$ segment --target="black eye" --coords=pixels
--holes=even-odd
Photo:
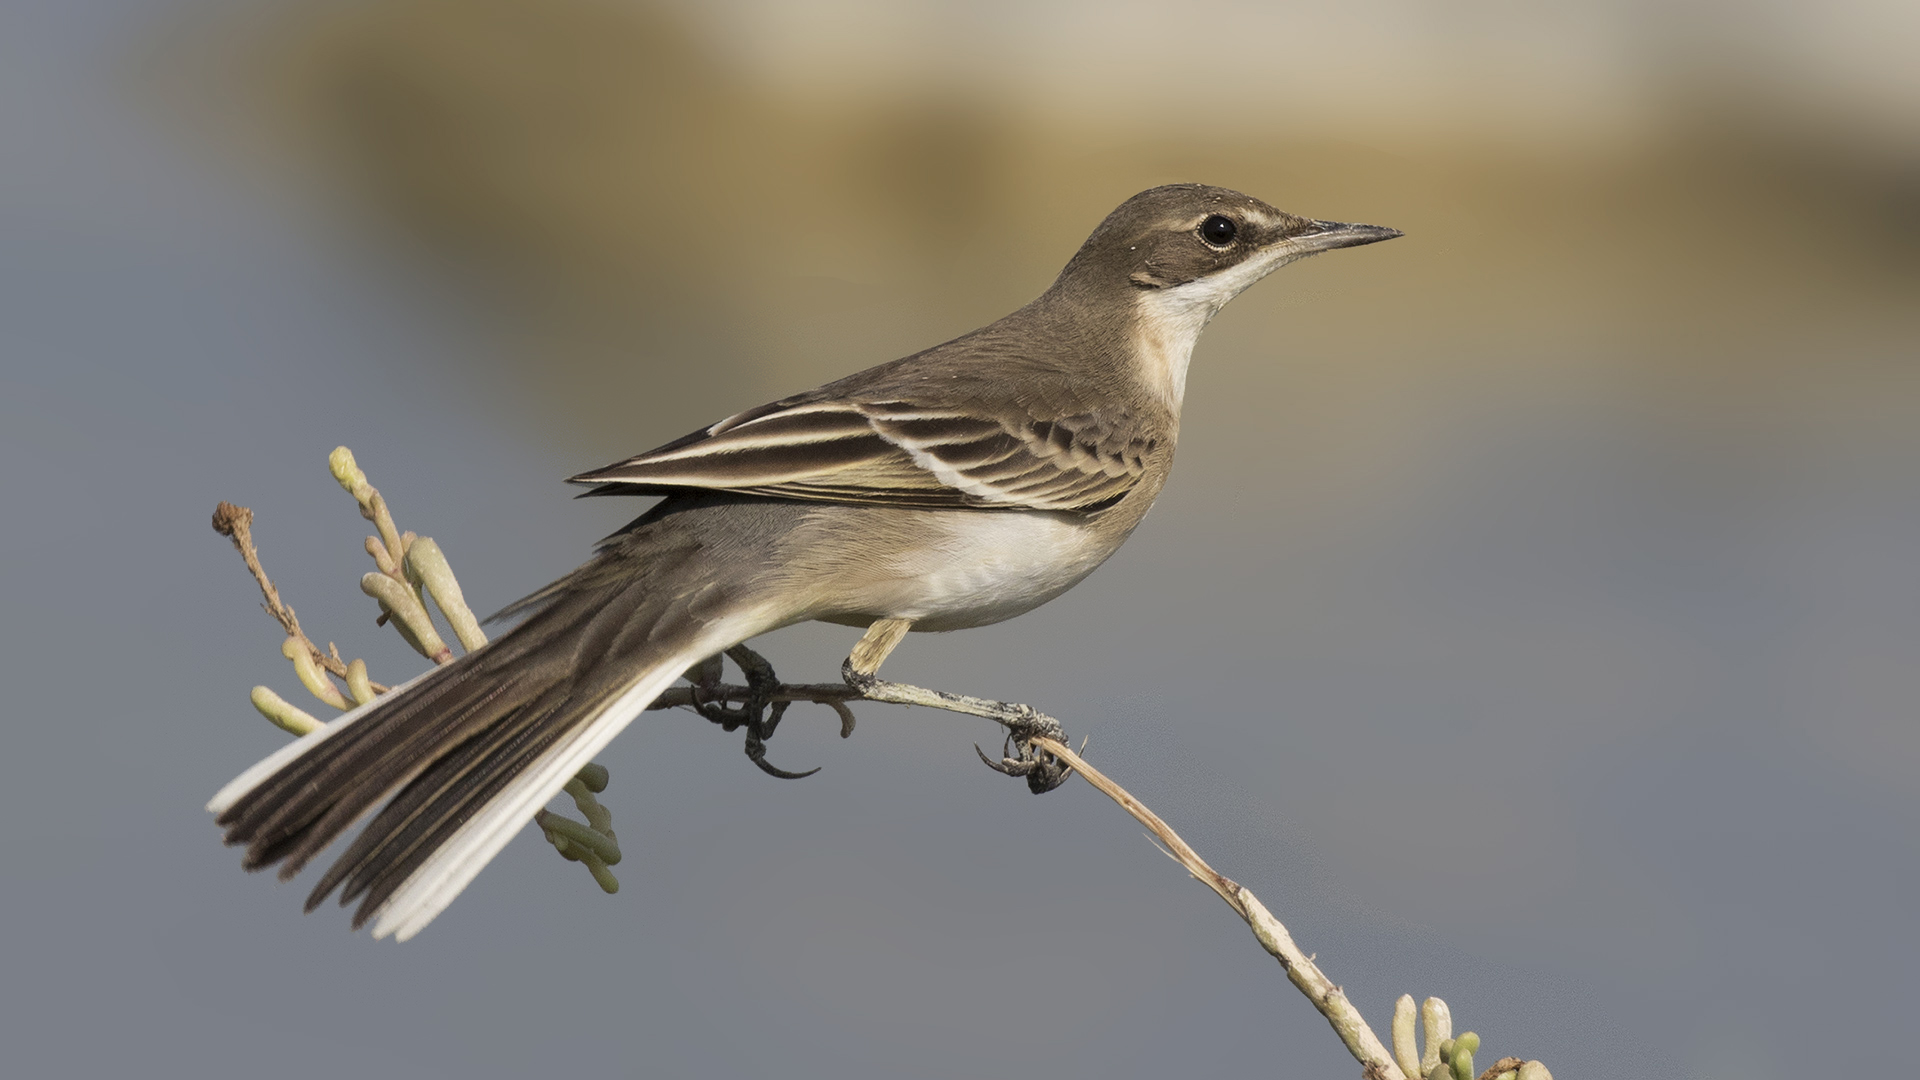
[[[1221,215],[1208,216],[1201,224],[1199,230],[1202,240],[1215,247],[1225,247],[1233,241],[1237,233],[1237,225],[1230,219]]]

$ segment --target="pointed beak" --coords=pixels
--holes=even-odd
[[[1299,254],[1309,254],[1333,249],[1365,245],[1399,237],[1404,234],[1396,229],[1380,226],[1320,221],[1307,222],[1307,229],[1288,237],[1285,244]]]

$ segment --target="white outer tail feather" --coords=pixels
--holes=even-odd
[[[635,683],[599,713],[546,752],[463,825],[376,910],[372,934],[377,940],[391,935],[398,941],[408,941],[442,912],[518,832],[540,807],[556,796],[564,785],[690,666],[716,650],[703,644],[675,655],[643,673]]]
[[[757,612],[741,613],[713,625],[696,642],[647,668],[621,695],[553,747],[509,783],[430,856],[374,913],[373,937],[408,941],[440,914],[543,806],[691,665],[771,627]],[[207,807],[219,814],[281,768],[359,718],[370,708],[363,705],[262,760],[220,790]],[[415,679],[393,690],[403,692]]]
[[[225,813],[233,804],[282,768],[359,719],[373,706],[382,700],[383,695],[371,702],[361,705],[331,721],[325,722],[320,729],[295,739],[242,773],[217,792],[205,807],[215,815]],[[388,694],[403,692],[426,676],[427,672],[391,689]]]

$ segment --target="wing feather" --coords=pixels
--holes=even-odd
[[[576,482],[599,484],[598,492],[668,493],[691,490],[711,490],[807,500],[927,507],[1017,508],[1073,511],[1097,508],[1125,494],[1144,473],[1145,456],[1125,412],[1111,419],[1089,414],[1067,416],[989,415],[907,401],[810,400],[805,396],[749,410],[645,454],[572,478]]]

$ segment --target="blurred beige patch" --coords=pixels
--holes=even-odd
[[[1069,121],[1041,108],[1017,113],[997,87],[908,83],[862,100],[793,94],[757,75],[742,57],[718,55],[662,8],[587,0],[315,0],[225,41],[226,69],[257,102],[254,145],[373,214],[378,232],[413,236],[451,266],[500,278],[523,315],[616,345],[679,326],[756,366],[793,369],[781,386],[847,370],[927,342],[925,328],[874,333],[863,309],[874,303],[915,311],[916,323],[962,331],[1030,298],[1105,211],[1135,189],[1178,178],[1233,184],[1303,214],[1397,225],[1411,235],[1390,257],[1350,261],[1338,272],[1354,286],[1317,293],[1316,322],[1361,317],[1391,297],[1398,325],[1432,356],[1452,354],[1434,333],[1470,340],[1550,329],[1630,338],[1635,331],[1768,336],[1779,325],[1843,308],[1883,312],[1911,292],[1920,215],[1904,145],[1881,145],[1783,116],[1758,92],[1744,113],[1732,88],[1672,90],[1664,127],[1630,143],[1609,129],[1532,145],[1483,131],[1482,117],[1378,145],[1359,116],[1345,138],[1273,127],[1227,133],[1134,125],[1114,113]],[[547,375],[625,379],[604,357],[542,347],[537,360]],[[808,278],[855,282],[860,295],[825,296]],[[791,341],[796,318],[813,334],[842,324],[830,340]],[[537,384],[570,395],[574,381],[548,377]]]

